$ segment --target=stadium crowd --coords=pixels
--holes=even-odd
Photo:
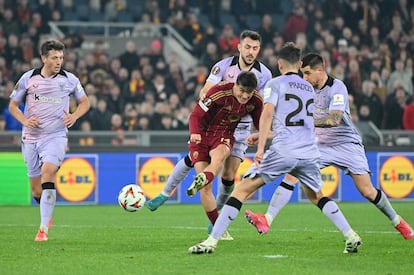
[[[96,42],[94,49],[82,56],[77,53],[84,39],[83,34],[64,29],[66,36],[63,40],[67,48],[63,67],[79,77],[91,101],[91,110],[75,126],[76,131],[102,130],[123,132],[137,130],[188,130],[188,116],[198,99],[197,95],[214,63],[226,56],[237,55],[240,30],[251,29],[258,31],[262,37],[262,48],[260,60],[268,66],[274,76],[278,76],[277,63],[278,52],[285,41],[293,41],[306,53],[313,51],[318,52],[325,58],[327,71],[345,82],[349,90],[351,111],[355,121],[372,121],[380,129],[399,129],[414,130],[413,74],[414,42],[414,4],[406,0],[307,0],[284,1],[264,0],[148,0],[137,1],[119,0],[0,0],[0,130],[19,130],[21,126],[12,118],[8,111],[9,96],[17,80],[25,70],[42,65],[38,53],[39,41],[42,35],[50,33],[48,22],[67,20],[69,14],[77,14],[77,5],[82,4],[108,21],[117,21],[120,16],[130,15],[132,22],[169,23],[194,47],[193,55],[197,57],[199,63],[194,67],[184,71],[174,56],[163,55],[163,39],[154,39],[148,50],[139,50],[133,40],[128,41],[122,54],[113,58]],[[80,17],[76,19],[85,21],[90,19]],[[83,140],[86,146],[89,141]]]

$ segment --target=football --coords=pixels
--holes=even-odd
[[[134,212],[143,208],[146,201],[146,198],[144,193],[140,186],[136,184],[131,184],[124,186],[120,191],[118,197],[118,202],[121,207],[125,210],[130,212]]]

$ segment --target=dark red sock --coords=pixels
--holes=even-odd
[[[214,225],[216,220],[217,220],[219,213],[217,209],[217,208],[209,212],[206,212],[207,215],[211,223]]]
[[[206,174],[207,182],[210,183],[214,180],[214,174],[211,172],[204,172],[205,176]]]

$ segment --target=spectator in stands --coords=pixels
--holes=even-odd
[[[141,131],[153,130],[150,127],[150,121],[149,117],[145,115],[141,115],[138,119],[138,123],[135,129]]]
[[[139,55],[138,55],[135,42],[131,40],[130,40],[126,42],[125,46],[125,50],[119,57],[120,62],[122,67],[123,67],[127,68],[130,73],[134,69],[138,68],[140,59]]]
[[[414,130],[414,97],[412,96],[411,95],[407,101],[409,101],[408,102],[404,109],[403,114],[403,128],[406,130]]]
[[[358,61],[355,59],[353,59],[348,61],[348,71],[346,72],[346,76],[344,80],[345,83],[348,88],[350,94],[354,95],[357,99],[361,90],[361,80],[362,80]]]
[[[155,74],[152,82],[155,89],[155,93],[156,101],[161,101],[168,100],[168,99],[170,95],[173,91],[172,87],[166,84],[165,76],[161,74]]]
[[[263,47],[265,47],[269,45],[271,46],[273,42],[274,33],[276,32],[275,28],[273,27],[272,18],[269,14],[264,14],[261,20],[261,23],[258,32],[261,36],[262,40],[261,45],[263,45]]]
[[[20,35],[22,31],[19,23],[16,19],[16,17],[12,9],[8,8],[6,8],[3,12],[1,17],[0,18],[0,22],[2,26],[2,30],[3,32],[5,37],[7,37],[11,34],[18,36]]]
[[[373,52],[377,50],[379,48],[380,42],[380,35],[379,28],[375,25],[370,27],[368,41],[368,45]]]
[[[240,41],[240,40],[239,36],[234,33],[234,29],[233,28],[230,24],[226,24],[223,28],[222,34],[220,36],[218,40],[220,52],[225,56],[229,56],[237,54],[238,50],[238,45]]]
[[[189,130],[188,126],[189,122],[189,118],[190,114],[191,113],[190,108],[184,106],[175,112],[175,113],[174,117],[180,122],[182,126],[182,130]]]
[[[146,93],[151,93],[155,95],[155,88],[152,81],[154,77],[154,70],[151,64],[147,64],[142,67],[142,78],[144,81],[144,89]]]
[[[307,37],[305,33],[301,32],[299,32],[298,34],[297,32],[295,43],[297,47],[301,49],[302,53],[306,54],[307,53],[311,52],[313,50],[309,47]]]
[[[202,57],[205,53],[208,43],[212,43],[216,44],[217,49],[219,49],[218,41],[218,37],[216,31],[216,29],[212,26],[214,25],[208,25],[205,29],[202,39],[198,45],[195,45],[194,53],[198,58]]]
[[[348,43],[346,39],[341,38],[341,39],[338,40],[337,45],[338,45],[337,49],[334,49],[333,52],[333,61],[335,64],[342,61],[347,62],[348,62]]]
[[[178,63],[174,62],[175,63],[170,63],[169,68],[169,73],[167,79],[166,77],[166,82],[168,87],[172,87],[172,90],[179,95],[180,99],[184,100],[186,99],[188,95],[186,93],[185,87],[184,76],[182,71]]]
[[[24,33],[25,32],[27,31],[30,24],[31,16],[33,11],[32,10],[29,4],[29,1],[27,0],[18,0],[16,9],[17,21],[20,23],[21,29]]]
[[[378,95],[380,98],[382,103],[384,105],[387,94],[387,89],[385,84],[382,80],[378,71],[374,70],[372,70],[370,74],[369,80],[373,82],[375,86],[374,89],[374,93]]]
[[[118,79],[119,75],[119,71],[121,68],[122,67],[121,62],[119,58],[115,57],[116,58],[112,58],[109,65],[109,74],[112,78],[117,79]]]
[[[305,10],[303,5],[299,4],[298,4],[294,6],[294,7],[291,14],[288,17],[285,23],[284,30],[284,37],[285,41],[295,41],[297,33],[302,32],[306,33],[308,28],[308,20],[305,14]]]
[[[109,92],[109,96],[107,98],[107,109],[113,113],[117,113],[120,114],[122,113],[124,109],[125,101],[121,94],[121,91],[119,86],[118,83],[114,83]]]
[[[167,73],[167,66],[163,51],[163,46],[161,40],[157,39],[151,42],[149,52],[145,56],[149,58],[150,63],[154,69],[154,73]]]
[[[165,23],[166,22],[167,14],[167,9],[161,9],[157,0],[148,0],[146,4],[145,10],[146,11],[144,12],[149,14],[151,18],[151,22],[155,24]]]
[[[125,138],[123,126],[123,122],[121,114],[113,113],[111,117],[111,130],[112,132],[116,132],[115,136],[113,137],[111,141],[111,145],[115,146],[122,145]]]
[[[409,95],[413,95],[413,85],[412,80],[413,72],[405,68],[405,65],[404,60],[397,59],[394,64],[395,68],[392,72],[388,80],[387,84],[387,88],[389,95],[395,89],[396,81],[399,81],[402,86],[407,93]]]
[[[404,110],[406,106],[407,94],[403,87],[401,86],[396,88],[394,92],[387,97],[385,105],[385,114],[384,129],[403,129],[403,116]]]
[[[362,93],[357,99],[356,105],[357,105],[359,112],[359,116],[361,120],[368,120],[373,122],[378,128],[382,128],[383,116],[383,107],[381,99],[378,95],[374,93],[375,84],[369,80],[364,80],[362,83]],[[362,109],[367,110],[363,115]]]
[[[42,15],[38,12],[34,12],[32,15],[31,26],[35,27],[36,30],[39,35],[43,34],[47,34],[50,32],[50,28],[48,25],[48,21],[42,17]]]
[[[5,48],[5,51],[4,56],[8,67],[10,67],[11,66],[13,62],[22,62],[23,60],[23,54],[22,49],[19,44],[19,38],[16,34],[12,33],[8,35],[7,44]]]
[[[151,18],[149,14],[145,12],[141,14],[140,19],[135,25],[132,33],[132,37],[138,37],[136,36],[143,37],[153,37],[158,35],[159,31],[158,32],[158,27],[151,22]]]
[[[127,69],[122,67],[121,67],[118,72],[118,75],[114,78],[117,83],[121,89],[121,93],[122,93],[125,86],[128,85],[129,81],[129,73]]]
[[[152,127],[151,128],[155,130],[162,130],[164,126],[162,124],[162,118],[165,116],[169,116],[171,113],[171,108],[168,103],[168,101],[159,101],[155,103],[155,105],[154,112],[151,118],[151,123]]]
[[[133,103],[142,102],[144,99],[145,87],[145,82],[142,78],[141,71],[137,69],[136,69],[131,72],[131,77],[129,81],[123,88],[123,93],[122,93],[126,103]]]
[[[340,38],[342,38],[342,34],[344,27],[344,20],[342,16],[341,15],[337,15],[334,20],[332,25],[330,29],[330,32],[334,37],[336,41],[339,41]]]
[[[206,48],[204,52],[199,59],[199,63],[207,67],[208,68],[212,68],[212,67],[217,61],[221,59],[221,56],[219,52],[218,46],[217,44],[213,42],[209,42],[206,46]]]
[[[118,12],[117,7],[116,9],[117,4],[117,0],[107,0],[104,6],[104,17],[105,21],[111,22],[115,22],[117,20]]]
[[[137,125],[138,121],[137,121],[139,110],[139,104],[127,103],[126,103],[124,107],[123,115],[124,125],[124,129],[126,129],[128,131],[132,131],[136,130]]]
[[[99,98],[97,104],[97,108],[92,110],[91,111],[88,115],[88,120],[90,121],[93,130],[110,130],[111,128],[111,121],[112,115],[113,113],[111,111],[107,110],[107,104],[105,99],[101,98]]]

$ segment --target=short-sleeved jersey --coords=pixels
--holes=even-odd
[[[235,84],[233,83],[223,82],[214,86],[208,91],[204,100],[199,102],[191,113],[189,121],[190,134],[204,134],[208,136],[221,136],[225,137],[232,136],[238,123],[239,123],[242,117],[248,114],[252,116],[255,127],[259,128],[259,121],[263,106],[263,100],[257,91],[255,91],[251,99],[245,104],[240,104],[235,96],[234,98],[232,89]]]
[[[13,100],[20,103],[25,103],[24,114],[27,117],[36,116],[39,120],[39,124],[37,128],[31,128],[23,127],[22,132],[22,140],[26,143],[33,143],[43,139],[55,136],[66,136],[67,132],[67,128],[64,124],[64,110],[69,111],[69,105],[70,95],[74,95],[77,100],[85,96],[84,90],[78,78],[70,72],[62,70],[53,77],[49,78],[41,75],[41,69],[32,69],[23,74],[17,83],[10,97]]]
[[[330,110],[338,110],[343,111],[343,117],[339,126],[328,128],[316,128],[316,133],[319,143],[324,144],[341,144],[348,142],[362,143],[361,137],[358,131],[354,125],[351,118],[348,97],[348,92],[344,83],[340,80],[328,76],[328,79],[325,85],[320,89],[315,89],[314,119],[326,117],[329,113]]]
[[[238,56],[234,56],[223,59],[215,64],[212,68],[210,73],[206,81],[212,83],[217,84],[222,81],[232,82],[232,83],[236,82],[238,76],[242,71],[238,62],[239,58]],[[262,96],[263,94],[263,90],[266,84],[272,77],[271,71],[262,63],[256,60],[250,70],[252,72],[255,74],[258,81],[258,85],[257,89]],[[244,118],[241,121],[245,123],[249,123],[253,120],[248,116]]]
[[[271,149],[282,155],[300,159],[306,159],[317,158],[320,156],[316,141],[313,116],[311,111],[313,106],[314,94],[314,89],[309,83],[301,78],[298,74],[288,73],[288,74],[276,77],[268,82],[264,90],[264,104],[269,103],[275,106],[272,125],[273,133],[273,137]]]

